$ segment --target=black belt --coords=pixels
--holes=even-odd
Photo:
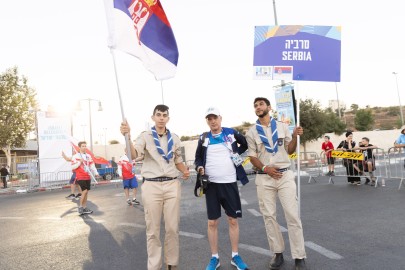
[[[176,177],[159,177],[157,178],[144,178],[145,181],[151,181],[160,182],[173,180],[178,178]]]
[[[282,168],[280,169],[275,169],[279,172],[284,172],[290,169],[288,168]],[[258,174],[268,174],[265,172],[260,171],[258,172],[256,173]]]

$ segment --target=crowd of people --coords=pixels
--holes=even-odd
[[[356,147],[356,141],[353,140],[353,132],[348,130],[345,134],[345,139],[341,141],[335,149],[335,148],[328,135],[324,135],[324,141],[321,146],[322,151],[324,154],[324,161],[328,168],[327,176],[335,176],[335,171],[334,171],[336,159],[331,151],[337,150],[347,152],[361,153],[362,155],[360,160],[356,158],[351,158],[347,156],[339,156],[341,159],[346,171],[347,179],[348,183],[355,185],[361,185],[361,176],[366,177],[365,184],[375,185],[376,178],[374,174],[376,167],[375,154],[373,150],[378,148],[377,146],[370,143],[370,139],[367,137],[363,137]],[[405,147],[405,127],[401,132],[400,136],[394,141],[394,147],[397,148]]]

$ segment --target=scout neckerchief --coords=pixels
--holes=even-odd
[[[160,145],[157,132],[155,127],[154,125],[151,129],[154,139],[155,144],[160,155],[169,163],[169,162],[173,155],[172,149],[173,147],[173,142],[170,131],[167,128],[168,144],[168,151],[167,156],[164,152]]]
[[[278,142],[278,136],[276,120],[273,118],[271,118],[271,123],[272,137],[273,145],[274,149],[271,147],[261,124],[259,120],[256,121],[256,129],[267,151],[268,152],[276,154],[278,150],[278,145],[277,140]]]

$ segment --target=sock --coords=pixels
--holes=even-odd
[[[238,252],[233,252],[232,250],[232,258],[237,255],[238,255]]]
[[[215,258],[219,259],[219,254],[217,252],[216,254],[212,254],[212,257],[217,257]]]

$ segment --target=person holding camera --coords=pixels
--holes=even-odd
[[[298,210],[297,194],[297,190],[294,173],[290,168],[291,163],[288,155],[295,153],[297,146],[297,136],[303,134],[303,129],[299,126],[294,128],[293,135],[289,130],[288,125],[276,120],[270,116],[271,106],[269,100],[263,97],[256,97],[253,102],[255,113],[258,117],[256,124],[250,128],[246,134],[248,145],[248,155],[253,166],[258,168],[255,181],[257,188],[257,192],[260,210],[264,220],[267,237],[270,248],[274,255],[269,264],[269,269],[280,269],[284,261],[283,254],[285,246],[282,234],[277,219],[277,196],[283,208],[287,224],[290,243],[291,255],[295,262],[295,269],[300,270],[307,269],[305,263],[306,253],[305,249],[302,225]]]
[[[221,126],[222,118],[218,109],[214,107],[209,107],[205,114],[206,121],[211,130],[202,134],[199,139],[195,155],[195,164],[197,172],[202,176],[205,176],[205,181],[208,185],[205,191],[206,204],[208,219],[208,238],[212,255],[206,270],[216,270],[220,265],[218,250],[218,226],[221,215],[221,205],[225,212],[228,218],[230,240],[232,249],[231,264],[239,270],[244,270],[249,269],[247,265],[242,259],[238,253],[239,237],[239,227],[237,218],[242,218],[241,202],[237,182],[239,179],[244,186],[249,181],[242,165],[243,159],[239,156],[247,150],[247,142],[245,138],[241,133],[234,129]]]

